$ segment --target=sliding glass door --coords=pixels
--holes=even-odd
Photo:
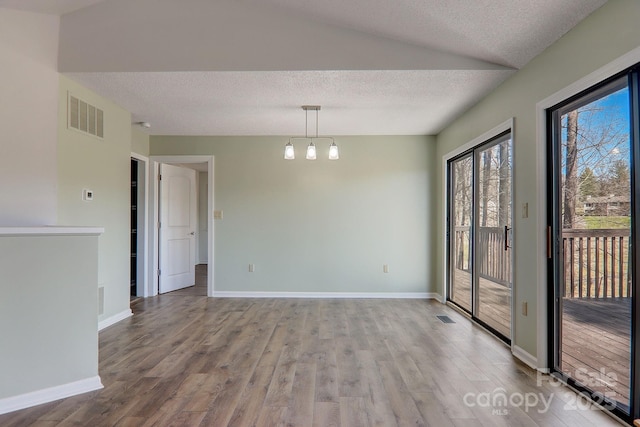
[[[448,299],[470,314],[476,320],[509,342],[511,334],[511,272],[512,176],[512,145],[510,132],[506,132],[448,162],[449,181],[448,199],[449,203],[449,240],[449,286]]]
[[[550,127],[550,167],[552,178],[549,190],[552,208],[549,215],[550,257],[553,287],[552,354],[553,370],[571,384],[589,394],[596,401],[627,420],[638,413],[638,405],[633,403],[634,389],[633,337],[638,325],[632,318],[636,299],[634,274],[637,236],[634,230],[638,209],[633,190],[637,173],[638,141],[634,141],[633,132],[637,133],[638,113],[631,105],[638,106],[637,73],[630,72],[602,84],[551,109],[548,116]]]

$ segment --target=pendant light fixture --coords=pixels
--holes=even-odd
[[[338,147],[335,143],[335,140],[331,137],[319,137],[318,131],[319,113],[318,113],[322,106],[308,105],[303,105],[302,108],[305,112],[305,138],[296,137],[292,137],[285,146],[284,159],[287,160],[295,160],[295,153],[294,146],[292,142],[295,139],[303,139],[310,142],[308,143],[305,159],[309,160],[317,160],[317,149],[314,140],[325,139],[331,140],[331,144],[329,148],[329,160],[339,160]],[[308,111],[316,111],[316,128],[315,137],[308,137]]]
[[[311,109],[315,109],[316,113],[316,139],[318,136],[318,111],[320,110],[320,106],[315,107],[313,106],[304,106],[302,107],[305,111],[305,138],[308,138],[308,111]],[[309,160],[316,160],[316,148],[313,142],[313,139],[311,139],[307,148],[306,159]]]
[[[316,149],[315,144],[311,141],[308,147],[307,146],[306,159],[311,160],[315,160],[316,158]]]
[[[338,160],[339,158],[339,153],[338,146],[333,141],[329,148],[329,160]]]
[[[291,160],[295,159],[295,154],[294,147],[290,140],[286,145],[285,147],[284,158],[286,160]]]

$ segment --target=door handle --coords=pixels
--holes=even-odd
[[[504,228],[504,250],[506,251],[508,250],[510,246],[508,244],[508,232],[512,229],[505,225]]]
[[[191,231],[193,232],[188,233],[193,236],[194,234],[195,236],[195,232]]]

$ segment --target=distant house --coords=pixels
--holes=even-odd
[[[586,200],[583,202],[584,214],[587,216],[630,216],[630,196],[617,196],[613,195],[599,197],[587,196]]]

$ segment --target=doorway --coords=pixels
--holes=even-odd
[[[447,162],[448,186],[447,192],[448,208],[447,216],[448,268],[449,274],[447,299],[507,343],[511,341],[512,285],[512,145],[511,131],[507,130],[451,159]]]
[[[130,297],[134,298],[138,296],[137,284],[138,266],[137,260],[138,252],[138,240],[137,236],[138,226],[138,214],[137,210],[138,200],[138,161],[131,157],[131,192],[130,197],[131,212],[130,221]]]
[[[207,264],[206,269],[206,293],[209,297],[214,295],[214,253],[213,249],[214,233],[214,217],[213,213],[214,203],[214,156],[198,155],[188,156],[176,155],[174,156],[154,156],[150,157],[151,165],[149,173],[151,185],[149,206],[150,212],[150,223],[155,225],[150,230],[149,242],[150,254],[149,270],[152,278],[149,283],[149,296],[157,295],[159,288],[158,271],[160,266],[159,259],[159,241],[158,224],[160,220],[160,212],[158,204],[160,199],[160,184],[159,180],[161,164],[170,164],[194,167],[197,163],[203,166],[202,171],[206,171],[206,175],[203,175],[206,182],[207,202],[205,221],[207,225],[204,229],[196,231],[207,234],[202,243],[205,247]],[[204,271],[201,267],[199,271]]]
[[[130,295],[131,299],[147,296],[146,291],[148,287],[148,256],[147,252],[148,220],[148,193],[147,184],[148,158],[134,153],[131,153],[131,194],[130,204],[131,208],[130,223]]]

